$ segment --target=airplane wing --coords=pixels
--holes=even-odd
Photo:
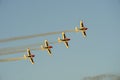
[[[51,50],[49,49],[47,49],[48,53],[51,55]]]
[[[46,47],[49,46],[48,42],[49,41],[45,40],[45,45]]]
[[[80,28],[83,28],[84,26],[83,21],[80,21]]]
[[[83,38],[84,37],[88,36],[87,35],[85,31],[82,31]]]
[[[31,63],[34,64],[34,62],[33,58],[29,57]]]
[[[31,54],[29,47],[27,50],[28,56],[32,55]]]
[[[67,41],[63,42],[65,43],[66,48],[69,48],[69,45]]]
[[[65,33],[63,31],[62,33],[62,38],[65,39],[66,37]]]

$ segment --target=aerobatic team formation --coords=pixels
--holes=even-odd
[[[32,59],[36,56],[35,55],[31,53],[30,48],[27,49],[27,55],[26,53],[23,57],[17,58],[13,58],[5,59],[1,59],[0,62],[12,61],[24,59],[29,59],[29,61],[33,64],[34,64],[34,60]],[[69,48],[69,44],[68,43],[70,40],[70,38],[67,38],[64,30],[63,32],[59,32],[62,34],[62,38],[58,37],[58,38],[57,42],[60,43],[64,42],[63,43],[65,44],[66,48]],[[44,40],[44,44],[40,46],[41,50],[46,50],[50,56],[51,54],[52,56],[51,48],[52,50],[53,46],[51,46],[49,41],[48,40]],[[89,29],[85,27],[82,20],[81,22],[80,20],[80,26],[79,27],[75,27],[75,30],[73,31],[77,32],[81,32],[83,37],[87,37],[86,32],[87,29]],[[17,37],[15,38],[3,40],[0,40],[0,42],[6,41],[7,42],[8,40],[11,41],[9,40],[13,41],[11,40],[23,39],[24,38],[25,40],[26,37]],[[36,36],[26,36],[28,37],[26,38],[31,38],[39,35],[34,35]],[[49,33],[47,34],[43,34],[46,35],[52,34],[54,33]]]

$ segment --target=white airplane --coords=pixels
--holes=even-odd
[[[88,28],[85,27],[82,20],[81,22],[80,20],[80,28],[76,27],[75,28],[76,33],[77,32],[81,31],[84,38],[85,37],[87,36],[86,31]]]
[[[44,45],[41,45],[41,49],[43,50],[47,50],[49,54],[50,56],[51,54],[51,48],[54,48],[51,46],[49,46],[49,43],[46,39],[44,42]]]
[[[62,32],[62,38],[61,40],[59,36],[58,38],[58,42],[64,42],[64,43],[66,47],[66,48],[70,48],[69,47],[68,41],[71,39],[67,38],[66,37],[66,36],[64,32]]]
[[[30,61],[33,65],[34,63],[33,57],[35,57],[35,55],[31,54],[29,47],[27,50],[27,55],[24,55],[25,60],[26,59],[29,58]]]

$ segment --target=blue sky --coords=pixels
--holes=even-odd
[[[23,36],[50,32],[55,32],[65,30],[69,30],[74,29],[74,27],[79,25],[79,21],[82,20],[84,21],[84,25],[88,28],[87,34],[87,38],[84,39],[81,35],[81,33],[66,33],[66,35],[72,40],[69,42],[70,48],[68,49],[65,48],[64,44],[55,44],[57,45],[51,44],[54,48],[52,49],[53,55],[54,56],[49,56],[46,51],[39,51],[41,50],[34,51],[30,51],[36,55],[35,59],[35,64],[33,65],[28,61],[24,60],[12,62],[8,62],[0,63],[0,80],[56,80],[82,80],[84,77],[89,76],[94,76],[102,74],[120,74],[120,62],[119,64],[120,58],[120,42],[119,44],[120,39],[119,34],[120,34],[119,30],[120,22],[120,1],[118,0],[58,0],[60,1],[54,0],[0,0],[0,39],[2,39],[19,36]],[[46,39],[50,41],[56,41],[58,36],[61,36],[61,34],[56,34],[58,35],[53,35],[42,37],[31,39],[22,40],[11,42],[4,43],[0,43],[0,48],[13,47],[28,45],[34,43],[41,43]],[[0,56],[0,59],[7,58],[9,58],[20,57],[27,53],[25,52],[23,53],[19,53],[7,55],[4,55]]]

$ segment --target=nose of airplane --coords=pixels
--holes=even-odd
[[[69,41],[70,39],[71,38],[66,39]]]
[[[32,55],[32,57],[35,57],[35,55]]]
[[[49,46],[49,48],[54,48],[51,46]]]

